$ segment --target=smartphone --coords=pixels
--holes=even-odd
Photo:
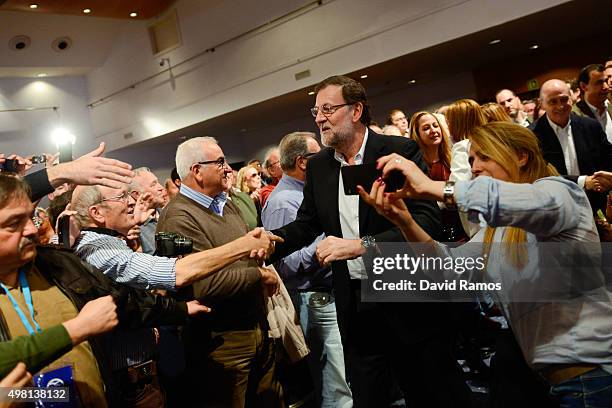
[[[44,155],[35,155],[31,157],[31,160],[32,164],[46,163],[46,156]]]
[[[16,173],[17,171],[18,160],[16,159],[5,159],[4,163],[0,166],[0,168],[3,172]]]
[[[73,160],[72,155],[72,144],[70,143],[66,143],[59,146],[60,154],[59,158],[59,162],[62,163],[68,162]]]
[[[368,192],[369,192],[375,180],[382,176],[382,171],[376,168],[376,163],[369,163],[369,164],[346,166],[341,167],[341,172],[343,180],[344,191],[346,195],[358,195],[357,186],[360,185]],[[386,184],[385,191],[389,192],[393,192],[402,188],[406,179],[400,171],[392,171],[384,181]]]
[[[70,248],[70,216],[65,215],[58,219],[58,240],[59,244],[65,248]]]

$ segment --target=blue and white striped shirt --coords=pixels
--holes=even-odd
[[[180,188],[180,194],[181,194],[195,201],[202,206],[211,210],[217,214],[223,217],[223,209],[227,201],[227,194],[223,192],[212,198],[200,192],[194,190],[190,188],[183,183]]]
[[[117,237],[90,231],[82,231],[73,248],[76,255],[88,263],[94,266],[107,276],[116,282],[136,288],[148,290],[156,289],[176,291],[176,271],[175,266],[177,259],[155,256],[134,251],[127,246],[126,242]]]

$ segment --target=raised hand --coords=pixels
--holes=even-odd
[[[137,225],[141,225],[145,222],[154,214],[155,210],[152,206],[153,204],[153,198],[152,193],[148,192],[143,194],[139,194],[134,207],[133,216],[134,220]]]
[[[73,161],[59,164],[51,167],[47,169],[48,177],[52,186],[56,187],[66,182],[81,185],[103,185],[112,188],[121,188],[126,184],[130,183],[133,177],[133,173],[129,164],[113,159],[101,157],[105,149],[105,143],[102,142],[99,147]]]
[[[382,179],[378,179],[373,184],[369,194],[360,186],[358,186],[358,192],[362,200],[375,209],[380,214],[396,225],[401,225],[407,220],[411,219],[411,215],[407,208],[405,203],[401,197],[400,199],[398,194],[391,196],[391,194],[385,192],[385,184]]]
[[[430,179],[414,162],[394,153],[390,155],[379,158],[377,162],[377,168],[382,169],[383,179],[387,177],[394,170],[402,172],[405,178],[405,183],[401,190],[389,194],[393,198],[407,198],[422,199],[437,200],[441,199],[441,193],[444,187],[444,182],[437,182]]]
[[[87,302],[76,317],[63,323],[71,338],[74,346],[92,336],[104,333],[109,331],[118,325],[118,319],[116,311],[116,305],[112,297],[109,295]]]

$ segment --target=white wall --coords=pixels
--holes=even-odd
[[[421,49],[560,4],[566,0],[410,0],[330,0],[302,15],[217,48],[214,52],[175,68],[173,86],[166,76],[154,80],[109,100],[92,110],[92,122],[95,135],[108,141],[112,150],[155,137],[252,104],[311,85],[330,75],[352,71]],[[253,2],[248,0],[220,1],[199,2],[195,0],[179,0],[176,6],[182,30],[184,45],[168,54],[173,64],[256,26],[305,3],[298,0],[272,0]],[[124,26],[105,65],[87,76],[91,99],[96,100],[160,70],[158,59],[152,57],[144,24]],[[310,68],[312,76],[299,82],[294,79],[294,73]],[[128,140],[124,139],[123,134],[130,132],[135,135]]]
[[[86,106],[88,98],[86,82],[84,77],[61,77],[57,78],[44,78],[40,80],[28,79],[0,79],[0,110],[34,107],[59,106],[58,113],[51,111],[13,112],[0,112],[0,152],[8,154],[17,153],[24,155],[46,153],[54,153],[56,149],[50,135],[55,128],[62,126],[71,131],[77,139],[74,149],[75,155],[81,155],[91,150],[96,145],[91,124],[89,110]]]
[[[476,98],[476,90],[472,72],[464,72],[441,78],[434,81],[391,91],[370,98],[369,101],[374,113],[374,119],[382,124],[388,111],[394,108],[401,108],[407,116],[419,110],[432,110],[460,98]],[[246,132],[238,136],[212,135],[217,138],[229,162],[247,161],[253,158],[263,159],[268,148],[279,143],[280,139],[286,134],[296,131],[308,131],[313,132],[318,136],[318,130],[311,115],[308,111],[309,106],[304,106],[304,115],[287,121],[282,115],[278,115],[278,120],[271,126]],[[150,167],[162,182],[168,176],[174,164],[174,157],[178,142],[127,147],[111,152],[108,156],[128,162],[136,167],[145,166]]]

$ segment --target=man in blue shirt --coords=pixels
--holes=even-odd
[[[298,250],[278,261],[275,265],[285,284],[298,311],[302,328],[311,351],[308,361],[322,407],[352,407],[352,395],[346,381],[344,359],[331,282],[331,269],[321,267],[316,259],[316,245],[323,238],[323,234],[308,246]],[[287,135],[280,141],[280,164],[284,174],[266,202],[262,212],[262,222],[267,231],[276,229],[294,221],[303,198],[303,191],[308,157],[320,152],[320,146],[311,132],[296,132]]]

